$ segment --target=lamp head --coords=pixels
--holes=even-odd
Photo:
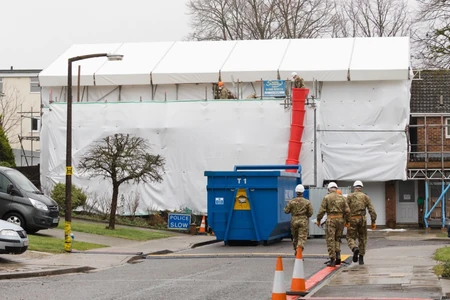
[[[111,61],[121,61],[123,59],[124,55],[118,54],[114,54],[108,53],[107,56],[108,60]]]

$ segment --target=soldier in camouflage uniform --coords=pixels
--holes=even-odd
[[[312,205],[309,200],[308,200],[303,197],[304,189],[304,185],[298,184],[295,189],[297,197],[289,201],[287,205],[285,206],[284,211],[287,215],[289,213],[292,215],[291,220],[291,233],[293,237],[293,245],[296,256],[297,247],[302,247],[302,251],[307,240],[309,224],[308,225],[308,220],[313,214],[313,209]]]
[[[370,199],[369,196],[362,192],[363,185],[361,181],[358,180],[353,183],[354,188],[354,192],[347,196],[347,201],[351,211],[351,214],[347,231],[347,240],[349,248],[353,251],[353,262],[357,262],[359,257],[359,264],[364,265],[364,258],[367,240],[367,232],[366,209],[368,210],[371,218],[371,228],[376,230],[376,221],[377,215]],[[356,243],[355,239],[358,239],[358,246]]]
[[[231,93],[224,85],[222,81],[218,82],[217,87],[215,98],[216,99],[229,99],[231,94]],[[233,99],[234,97],[230,98]]]
[[[294,83],[293,87],[296,88],[304,88],[305,86],[305,84],[303,78],[299,77],[297,73],[295,72],[294,72],[291,74],[293,79]]]
[[[323,198],[319,212],[317,216],[317,225],[320,226],[320,221],[323,217],[325,213],[327,213],[326,228],[326,239],[328,252],[330,260],[327,264],[327,266],[335,267],[338,262],[340,265],[340,241],[344,226],[349,217],[350,211],[345,198],[341,195],[337,193],[337,184],[331,181],[328,185],[328,189],[329,193]]]

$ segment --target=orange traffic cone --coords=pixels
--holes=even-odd
[[[199,234],[202,235],[206,235],[206,230],[205,219],[205,215],[203,215],[201,225],[199,230]]]
[[[303,258],[302,251],[302,247],[299,246],[297,249],[297,252],[295,260],[292,279],[291,284],[291,290],[287,292],[287,295],[297,295],[304,296],[309,293],[306,290],[306,286],[304,272]]]
[[[286,293],[284,283],[284,274],[283,269],[282,260],[281,256],[278,256],[276,266],[273,285],[272,294],[272,300],[286,300]]]

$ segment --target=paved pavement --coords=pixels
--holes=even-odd
[[[433,272],[433,266],[438,263],[432,259],[435,250],[443,245],[421,243],[421,245],[404,247],[386,247],[368,250],[365,257],[366,264],[362,266],[354,263],[338,269],[324,281],[313,287],[305,298],[324,299],[334,299],[338,296],[344,299],[383,299],[379,297],[391,297],[409,299],[417,298],[424,299],[438,299],[442,296],[450,295],[450,280],[438,278]],[[210,236],[179,234],[169,238],[142,242],[135,242],[124,239],[113,238],[81,233],[75,233],[74,250],[78,240],[108,245],[110,247],[80,252],[75,250],[71,253],[67,253],[54,255],[40,252],[28,251],[21,255],[0,255],[0,279],[8,279],[91,271],[117,267],[143,258],[149,254],[155,254],[174,253],[214,242],[216,237]],[[393,241],[417,241],[441,239],[450,243],[450,238],[436,238],[437,229],[430,233],[422,230],[389,231],[377,230],[369,233],[369,237],[380,236]],[[63,230],[52,229],[41,232],[45,235],[63,237]]]
[[[375,236],[382,237],[392,241],[430,241],[429,245],[417,245],[404,247],[392,246],[373,249],[368,249],[365,256],[365,265],[352,263],[346,268],[341,268],[330,278],[319,286],[305,298],[312,298],[317,300],[326,299],[363,299],[367,300],[374,299],[440,299],[444,296],[450,295],[450,280],[437,277],[432,270],[437,263],[433,258],[434,252],[445,245],[445,241],[450,241],[447,237],[435,237],[440,230],[430,231],[409,229],[404,231],[385,231],[379,230],[369,233],[369,238]],[[443,245],[430,243],[436,239],[443,240]]]
[[[172,237],[141,242],[132,241],[125,239],[102,236],[77,232],[74,232],[75,239],[72,245],[73,250],[71,253],[55,254],[51,254],[33,251],[27,251],[20,255],[0,255],[0,279],[24,278],[28,277],[54,275],[69,273],[90,271],[116,267],[141,259],[149,254],[168,253],[176,252],[215,242],[216,238],[213,236],[181,234],[177,233]],[[110,247],[104,248],[94,249],[86,251],[76,251],[76,241],[82,241],[106,245]],[[38,233],[41,235],[64,238],[64,231],[57,229],[50,229]]]

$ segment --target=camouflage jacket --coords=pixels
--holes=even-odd
[[[311,202],[303,197],[296,197],[288,202],[283,211],[287,214],[291,213],[292,217],[303,216],[308,218],[312,216],[313,214],[313,208]]]
[[[347,196],[347,201],[351,211],[351,215],[354,216],[365,216],[366,214],[366,209],[368,209],[371,219],[372,223],[376,223],[377,215],[370,199],[369,196],[362,192],[358,191],[357,192],[351,193]]]
[[[323,198],[319,212],[317,216],[317,220],[321,220],[326,212],[328,215],[339,214],[343,214],[344,219],[348,222],[350,215],[350,209],[345,198],[341,195],[336,193],[337,192],[333,192],[328,194]]]
[[[219,99],[229,99],[229,94],[230,94],[229,90],[225,87],[222,87],[219,92]]]
[[[294,81],[294,87],[297,88],[301,88],[305,87],[305,84],[303,78],[302,78],[298,76],[297,76]]]

